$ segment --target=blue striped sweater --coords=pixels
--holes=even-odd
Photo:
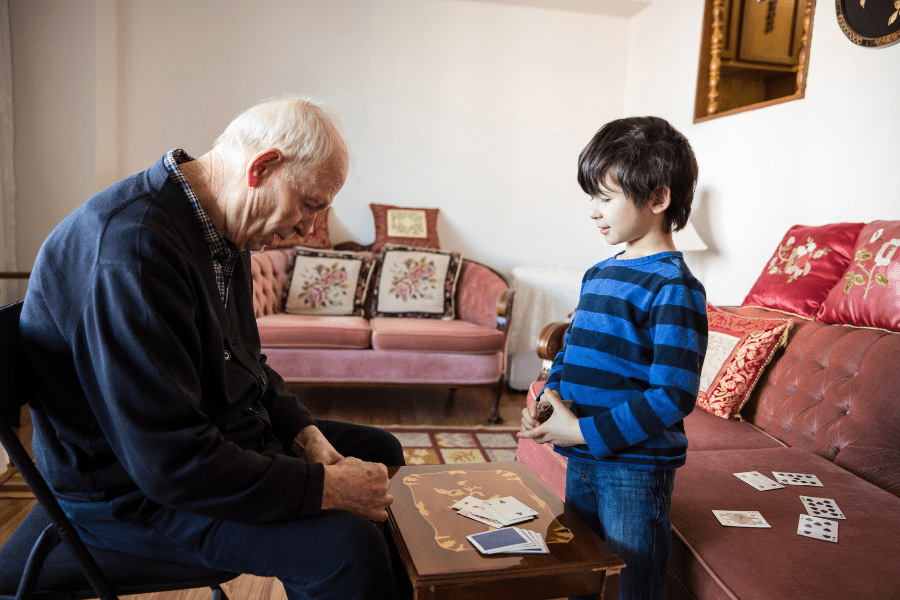
[[[708,329],[704,288],[687,267],[680,252],[665,252],[641,258],[621,260],[612,257],[589,269],[583,279],[579,304],[566,336],[564,347],[555,358],[545,388],[556,389],[564,400],[573,400],[572,409],[576,415],[587,445],[555,448],[561,454],[585,460],[646,469],[675,468],[685,463],[687,443],[682,419],[693,409],[698,392],[700,373],[706,350]]]

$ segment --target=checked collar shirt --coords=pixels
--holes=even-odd
[[[178,165],[195,160],[181,148],[175,148],[164,156],[164,165],[174,181],[178,183],[189,201],[192,208],[192,213],[212,257],[219,292],[223,305],[227,305],[228,289],[235,265],[240,253],[237,247],[230,241],[226,239],[214,225],[205,211],[200,204],[197,197],[181,171]]]

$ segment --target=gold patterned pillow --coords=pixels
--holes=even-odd
[[[380,252],[389,244],[394,244],[422,248],[440,249],[437,228],[439,209],[433,208],[421,208],[405,207],[377,204],[372,203],[370,207],[372,211],[375,225],[375,240],[371,246],[371,251]]]
[[[454,301],[456,284],[461,264],[461,255],[456,252],[388,245],[384,251],[374,289],[373,317],[437,318],[451,320],[455,317]]]
[[[749,317],[721,311],[707,303],[709,328],[708,347],[702,370],[697,406],[710,413],[726,419],[735,418],[748,399],[764,370],[771,360],[776,350],[786,344],[792,321],[788,319],[773,319]]]

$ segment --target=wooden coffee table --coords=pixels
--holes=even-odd
[[[493,462],[467,465],[437,465],[393,467],[389,471],[394,502],[389,508],[389,525],[418,599],[452,600],[497,599],[508,598],[512,600],[557,598],[575,595],[602,594],[608,575],[616,574],[626,565],[603,542],[563,505],[562,501],[521,462]],[[540,532],[548,544],[550,554],[509,554],[481,555],[467,539],[467,535],[489,530],[488,526],[457,514],[451,505],[468,495],[481,498],[513,496],[539,512],[538,518],[514,526]]]

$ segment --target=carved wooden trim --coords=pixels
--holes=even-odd
[[[496,325],[496,329],[502,331],[506,331],[509,325],[512,312],[514,296],[514,291],[508,288],[500,294],[497,300],[496,308],[496,312],[498,316]]]
[[[709,89],[707,111],[709,115],[716,113],[718,109],[718,87],[720,78],[721,60],[721,54],[724,41],[724,24],[725,0],[714,0],[712,16],[711,57],[709,71]]]
[[[810,29],[812,17],[812,8],[813,2],[807,1],[802,19],[803,32],[800,42],[800,48],[798,60],[798,67],[796,89],[800,97],[805,96],[808,67],[808,63],[807,59],[810,42]]]

